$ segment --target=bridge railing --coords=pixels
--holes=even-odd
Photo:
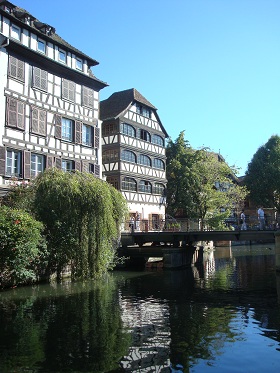
[[[137,232],[162,231],[185,231],[215,230],[208,223],[206,219],[203,223],[203,229],[202,227],[202,223],[200,219],[194,219],[178,218],[176,219],[159,220],[151,219],[143,219],[136,221],[127,221],[121,226],[121,231],[125,232],[129,232],[133,231]],[[240,230],[242,224],[239,218],[230,218],[225,221],[225,230]],[[258,217],[253,215],[246,218],[246,224],[247,230],[259,230],[259,224]],[[270,216],[266,216],[265,223],[265,228],[270,230],[273,229],[279,229],[280,224],[276,221]]]

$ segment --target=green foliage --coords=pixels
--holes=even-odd
[[[206,223],[215,229],[224,228],[223,223],[224,219],[230,215],[231,211],[240,206],[243,202],[247,192],[246,188],[238,186],[235,180],[234,170],[231,168],[215,154],[206,149],[195,150],[191,148],[188,142],[184,140],[184,132],[181,132],[178,138],[174,143],[170,141],[167,148],[167,176],[168,182],[167,189],[167,212],[171,215],[175,216],[182,213],[187,217],[192,219],[196,218],[200,219],[202,223],[201,228],[203,229]]]
[[[274,207],[280,212],[280,136],[274,135],[262,146],[257,150],[248,166],[248,169],[244,178],[244,182],[250,193],[250,199],[258,205],[262,205],[268,207]]]
[[[119,226],[125,215],[127,207],[123,196],[107,183],[95,178],[92,174],[78,172],[72,173],[64,172],[57,169],[48,169],[35,180],[34,185],[35,196],[34,205],[38,219],[45,224],[49,251],[49,264],[48,269],[50,273],[56,272],[59,277],[63,268],[71,262],[72,274],[75,277],[93,277],[100,276],[114,265],[115,250],[114,246],[119,236]]]
[[[0,208],[0,287],[12,286],[31,281],[36,280],[36,273],[38,258],[40,254],[40,246],[42,246],[42,239],[41,234],[43,225],[28,214],[28,213],[21,210],[12,209],[2,205]]]

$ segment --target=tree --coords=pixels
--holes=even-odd
[[[272,135],[267,143],[259,147],[248,166],[244,179],[244,183],[249,190],[250,198],[255,204],[270,207],[274,207],[280,212],[280,137],[276,135]]]
[[[180,132],[178,139],[174,142],[170,141],[167,147],[167,212],[171,215],[177,216],[178,212],[183,212],[185,216],[191,219],[200,219],[201,223],[201,227],[203,230],[205,219],[212,228],[219,228],[224,227],[224,219],[229,216],[233,209],[242,204],[246,195],[246,188],[239,186],[236,182],[233,169],[231,168],[214,153],[205,148],[198,150],[192,149],[189,144],[184,138],[184,132]]]
[[[113,267],[116,252],[115,245],[119,236],[120,222],[124,220],[127,209],[126,201],[122,195],[107,183],[88,173],[77,172],[73,173],[65,172],[54,168],[47,170],[36,178],[34,185],[35,196],[34,201],[34,209],[39,220],[45,224],[49,253],[50,251],[48,267],[49,273],[56,272],[58,279],[66,265],[71,264],[72,277],[94,277],[99,276]]]

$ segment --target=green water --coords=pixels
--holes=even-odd
[[[23,372],[29,373],[88,372],[265,372],[280,372],[280,274],[276,274],[274,266],[274,246],[270,244],[248,247],[217,248],[213,253],[205,253],[203,266],[186,269],[169,270],[115,271],[100,281],[76,282],[65,281],[61,284],[42,284],[31,287],[17,288],[0,293],[0,373]]]

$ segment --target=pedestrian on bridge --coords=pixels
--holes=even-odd
[[[264,230],[265,228],[265,216],[264,211],[262,207],[263,206],[260,206],[257,213],[258,213],[258,217],[260,230]]]
[[[247,230],[246,219],[246,217],[243,209],[240,216],[241,222],[241,230]]]

